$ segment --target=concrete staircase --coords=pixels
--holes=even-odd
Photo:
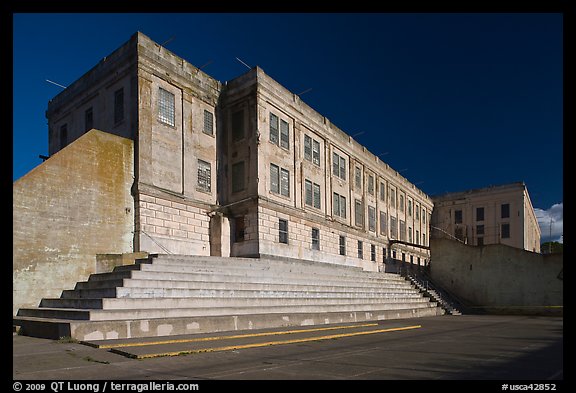
[[[358,268],[292,259],[269,259],[235,258],[172,255],[152,255],[146,259],[137,260],[135,264],[115,268],[111,273],[92,274],[87,282],[78,282],[74,290],[64,290],[60,298],[42,300],[38,308],[21,308],[12,322],[26,335],[56,339],[64,337],[87,341],[94,340],[175,335],[251,329],[419,317],[445,314],[443,310],[424,296],[400,275],[387,273],[365,272]]]

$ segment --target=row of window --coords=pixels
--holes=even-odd
[[[484,245],[485,225],[476,225],[476,236],[478,241],[478,245]],[[510,238],[510,223],[501,223],[500,226],[500,239],[506,239]],[[458,239],[463,241],[465,240],[464,227],[458,225],[454,230],[454,236]]]
[[[278,223],[279,223],[278,241],[283,244],[288,244],[288,220],[284,219],[279,219]],[[319,228],[312,227],[311,232],[310,241],[311,249],[316,250],[320,250],[320,232]],[[339,235],[339,255],[346,256],[346,237],[342,235]],[[364,259],[364,242],[358,239],[357,244],[357,257],[360,259]],[[376,261],[376,245],[370,243],[370,261]],[[385,261],[386,255],[386,247],[382,248],[383,261]],[[418,263],[420,263],[420,259],[418,256]],[[395,251],[393,257],[396,258]],[[243,219],[242,221],[242,228],[243,226]]]
[[[504,219],[505,218],[510,218],[510,203],[500,204],[500,218]],[[455,210],[454,215],[454,224],[462,224],[463,220],[463,210]],[[476,222],[480,222],[484,221],[484,207],[476,207]]]

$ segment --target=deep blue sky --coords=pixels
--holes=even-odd
[[[198,67],[210,62],[202,70],[222,82],[235,78],[248,70],[234,58],[239,58],[251,66],[257,65],[295,94],[311,89],[301,96],[305,102],[376,154],[385,153],[380,157],[429,195],[519,181],[526,182],[534,207],[545,210],[563,202],[563,90],[563,15],[554,13],[482,14],[478,13],[456,14],[148,14],[14,14],[14,81],[13,180],[17,179],[41,163],[38,154],[47,154],[47,125],[45,114],[48,101],[62,90],[45,79],[68,86],[139,30],[160,44],[174,37],[165,47]]]

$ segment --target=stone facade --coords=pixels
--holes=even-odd
[[[467,244],[478,246],[493,244],[502,244],[539,253],[540,249],[540,229],[525,183],[519,182],[504,185],[494,186],[460,192],[450,193],[433,197],[435,206],[432,218],[432,226],[436,228],[434,236],[457,238]]]
[[[379,270],[387,257],[423,264],[429,259],[428,245],[430,216],[433,206],[431,198],[376,156],[257,67],[226,83],[220,83],[139,32],[132,38],[50,102],[47,112],[51,155],[83,134],[86,123],[100,126],[103,131],[133,138],[135,143],[134,182],[131,188],[135,206],[133,251],[200,255],[245,256],[276,255],[362,267],[367,270]]]

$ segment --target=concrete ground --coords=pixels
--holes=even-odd
[[[368,379],[435,380],[468,380],[473,379],[542,381],[563,379],[563,317],[463,315],[419,318],[351,324],[336,328],[330,325],[237,332],[170,338],[171,342],[142,345],[143,340],[137,340],[139,346],[125,346],[114,349],[125,354],[114,353],[108,348],[96,348],[78,343],[48,340],[15,335],[13,339],[13,380],[209,380],[213,379],[256,380],[364,380]],[[178,356],[166,356],[139,360],[127,357],[142,354],[169,354],[182,353]]]

